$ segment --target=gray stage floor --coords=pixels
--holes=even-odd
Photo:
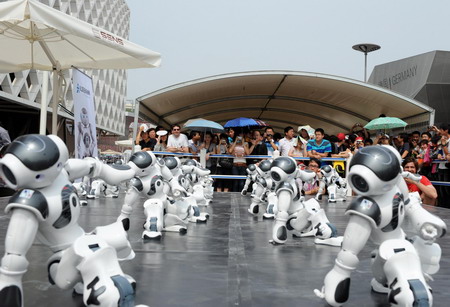
[[[134,210],[129,237],[137,257],[133,261],[121,263],[123,270],[137,280],[137,294],[136,303],[159,306],[327,306],[313,294],[313,289],[321,287],[324,277],[333,264],[339,248],[315,245],[311,238],[296,239],[290,238],[285,245],[275,246],[268,243],[271,233],[272,221],[251,217],[247,212],[250,199],[237,193],[216,193],[213,202],[206,210],[212,215],[207,224],[190,224],[186,236],[167,232],[161,241],[145,243],[140,239],[144,218],[141,206]],[[46,261],[51,252],[37,241],[26,256],[30,262],[29,270],[24,278],[25,306],[82,306],[81,297],[72,297],[71,291],[64,291],[50,285],[47,280]],[[352,277],[350,298],[347,306],[388,306],[386,296],[370,292],[371,275],[369,254],[374,245],[368,245],[360,255],[360,264]],[[99,225],[103,225],[113,222],[119,213],[123,198],[123,193],[119,199],[91,200],[88,206],[82,208],[81,224],[87,232]],[[440,242],[443,252],[440,270],[432,283],[435,306],[447,306],[450,301],[450,239],[447,235]],[[336,226],[341,235],[344,231],[347,219],[344,215],[345,204],[324,205],[329,218]],[[0,198],[0,254],[5,253],[3,244],[9,219],[3,212],[8,198]],[[447,222],[450,217],[450,210],[441,208],[428,208]]]

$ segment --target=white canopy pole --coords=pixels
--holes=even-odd
[[[137,129],[139,113],[139,102],[136,98],[135,102],[134,111],[135,111],[134,116],[133,128],[132,133],[132,144],[133,144],[131,153],[132,155],[135,151],[135,142],[137,133]]]
[[[52,119],[52,134],[57,135],[58,130],[57,129],[57,120],[58,112],[59,92],[59,79],[58,72],[55,68],[53,71],[53,92]]]
[[[42,87],[41,92],[41,100],[40,119],[40,123],[39,134],[44,135],[46,134],[47,120],[47,108],[48,92],[49,76],[48,71],[43,71],[42,77],[43,77]]]

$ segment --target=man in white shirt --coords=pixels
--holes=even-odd
[[[188,137],[184,134],[181,134],[181,129],[179,125],[175,124],[176,125],[173,125],[171,130],[172,134],[168,137],[167,147],[167,151],[172,152],[181,152],[188,153],[189,151]]]
[[[279,146],[278,146],[280,153],[281,156],[288,156],[288,154],[290,150],[293,146],[294,136],[294,131],[293,127],[289,126],[284,129],[285,137],[279,141]]]

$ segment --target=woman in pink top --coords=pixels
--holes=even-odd
[[[246,170],[247,166],[245,156],[249,154],[250,152],[248,145],[243,138],[243,134],[241,131],[235,138],[229,150],[229,153],[234,156],[233,162],[232,175],[246,175]],[[233,181],[233,189],[232,191],[236,192],[240,192],[243,188],[244,184],[244,180],[237,179]]]

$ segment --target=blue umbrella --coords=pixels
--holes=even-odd
[[[202,119],[198,119],[190,122],[186,125],[185,124],[184,129],[191,130],[199,131],[202,132],[206,132],[219,133],[224,131],[224,127],[217,123],[212,121]]]
[[[238,117],[240,118],[233,119],[227,122],[224,126],[225,128],[238,127],[260,127],[267,126],[267,125],[264,121],[256,119],[242,117]]]

